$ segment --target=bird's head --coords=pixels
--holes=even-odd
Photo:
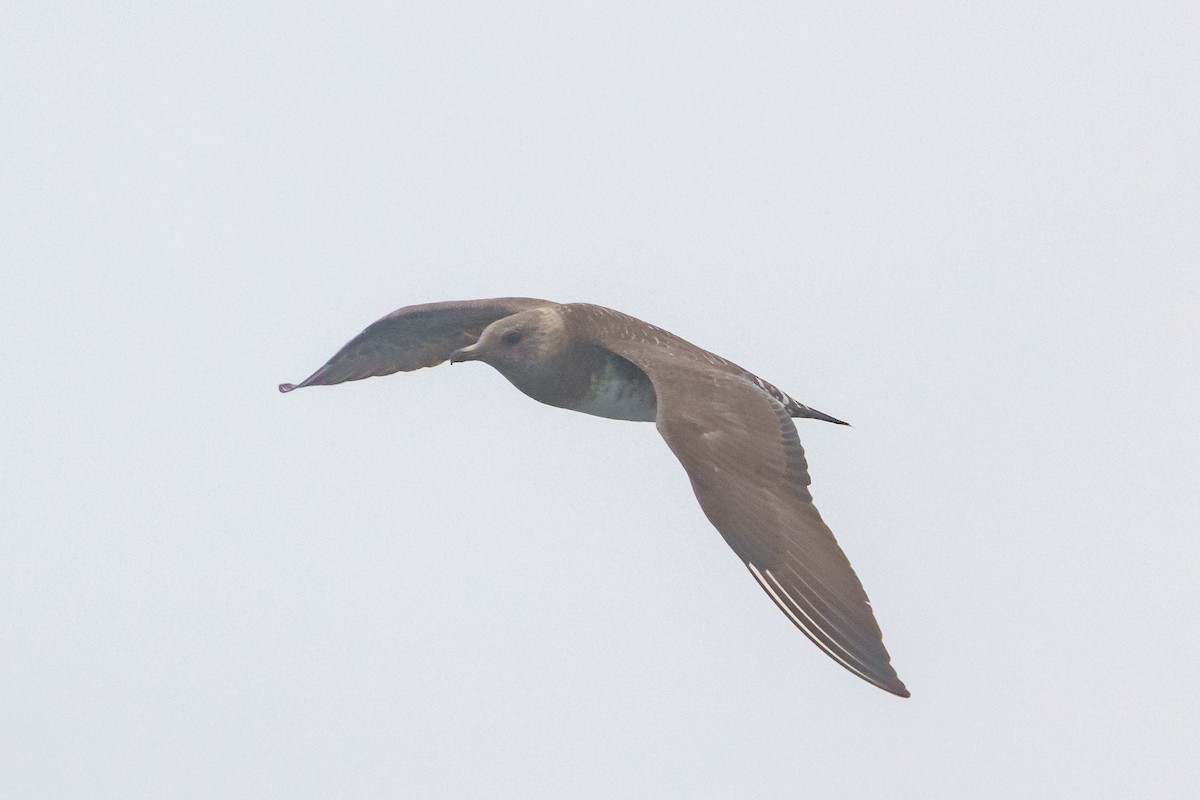
[[[552,358],[567,342],[563,323],[559,315],[552,309],[533,309],[500,319],[485,328],[477,342],[453,352],[449,359],[451,363],[475,360],[482,361],[507,374],[511,370],[526,369]]]

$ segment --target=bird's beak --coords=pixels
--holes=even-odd
[[[476,360],[478,356],[475,349],[477,345],[470,345],[470,346],[462,348],[451,353],[449,360],[451,364],[465,361]]]

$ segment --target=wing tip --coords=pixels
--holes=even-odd
[[[810,605],[807,611],[780,582],[769,569],[760,570],[753,562],[745,562],[752,575],[772,600],[804,635],[830,657],[848,671],[874,686],[902,698],[911,697],[910,693],[891,665],[890,658],[880,639],[873,655],[850,650],[844,644],[815,622],[810,613],[814,608]]]

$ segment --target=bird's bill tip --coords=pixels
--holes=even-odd
[[[451,364],[468,361],[476,360],[478,356],[475,350],[475,344],[462,348],[451,353],[449,360]]]

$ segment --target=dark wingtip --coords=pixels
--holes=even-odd
[[[297,388],[296,384],[288,383],[283,383],[278,385],[279,392],[283,393],[287,393]]]

